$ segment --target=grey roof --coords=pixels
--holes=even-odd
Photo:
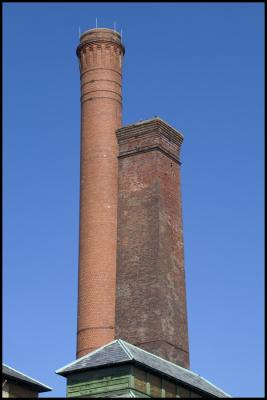
[[[8,379],[19,381],[25,384],[32,386],[36,391],[41,392],[51,391],[53,389],[48,386],[34,379],[15,369],[5,364],[2,364],[2,374],[4,378],[10,378]]]
[[[57,370],[56,373],[65,376],[74,372],[104,366],[110,366],[128,362],[134,362],[140,364],[157,372],[200,390],[217,397],[232,397],[199,375],[193,372],[146,351],[120,339],[111,342],[92,352]]]

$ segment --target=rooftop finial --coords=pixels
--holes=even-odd
[[[97,28],[97,16],[96,18],[96,30]]]

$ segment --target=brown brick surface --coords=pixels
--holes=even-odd
[[[121,67],[124,50],[118,33],[108,29],[95,29],[85,32],[81,37],[77,52],[79,58],[81,79],[81,161],[80,184],[80,219],[78,317],[77,350],[77,358],[114,339],[115,313],[116,248],[117,238],[117,225],[118,163],[117,157],[118,149],[115,132],[121,125]]]
[[[118,218],[117,276],[116,293],[116,338],[124,339],[153,353],[187,368],[189,367],[188,330],[187,324],[184,261],[180,180],[180,170],[179,153],[183,136],[161,120],[155,119],[150,121],[122,128],[117,131],[119,146],[119,185]]]

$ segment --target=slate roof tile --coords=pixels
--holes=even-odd
[[[36,389],[36,391],[41,392],[51,391],[53,389],[48,386],[34,379],[15,369],[5,364],[2,364],[2,374],[4,378],[8,378],[12,380],[17,380],[23,383],[30,385]]]
[[[135,346],[123,340],[118,339],[78,359],[62,368],[57,370],[56,373],[65,376],[77,371],[85,370],[102,366],[107,366],[129,362],[142,364],[144,367],[149,368],[183,383],[194,387],[209,394],[219,397],[232,397],[199,375],[187,369],[181,367],[175,364],[155,355]]]

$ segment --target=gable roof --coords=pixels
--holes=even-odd
[[[48,386],[34,379],[15,369],[5,364],[2,364],[2,376],[5,378],[11,379],[12,380],[21,382],[21,383],[29,385],[38,392],[43,392],[50,391],[53,389]]]
[[[63,376],[66,376],[72,373],[93,368],[116,365],[123,363],[132,362],[153,370],[161,374],[180,382],[217,397],[232,397],[199,375],[193,372],[146,351],[123,340],[117,339],[94,351],[57,370],[56,373]]]

